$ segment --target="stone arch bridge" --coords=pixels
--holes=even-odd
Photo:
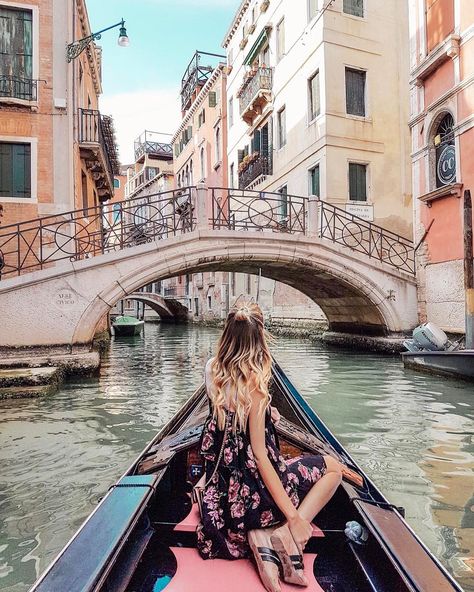
[[[382,336],[407,332],[417,324],[417,309],[413,246],[410,240],[363,220],[317,198],[198,186],[104,206],[64,213],[0,228],[0,263],[2,270],[0,285],[0,308],[2,316],[0,347],[65,345],[69,347],[90,344],[99,323],[117,301],[132,294],[146,284],[181,274],[222,270],[258,273],[293,286],[314,300],[327,315],[330,331]]]

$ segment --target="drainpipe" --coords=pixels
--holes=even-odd
[[[472,209],[472,204],[471,195],[469,190],[465,190],[464,195],[464,274],[465,296],[465,323],[466,327],[465,342],[465,348],[470,350],[474,348],[474,276],[473,253],[473,232]]]

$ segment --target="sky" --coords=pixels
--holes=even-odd
[[[225,54],[221,44],[241,0],[87,0],[91,30],[95,32],[124,19],[130,41],[129,48],[118,47],[118,28],[104,33],[99,43],[103,49],[103,93],[100,99],[100,112],[113,116],[122,164],[130,164],[133,160],[133,141],[145,129],[165,133],[174,133],[180,122],[180,109],[179,94],[181,79],[188,64],[196,50],[220,54]]]

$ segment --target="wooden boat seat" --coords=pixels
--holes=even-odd
[[[175,526],[174,530],[178,532],[194,532],[200,521],[199,510],[197,504],[193,504],[190,513],[179,523]],[[313,523],[313,537],[324,537],[324,533]]]
[[[126,476],[113,486],[101,503],[97,511],[93,513],[48,572],[46,572],[47,578],[40,581],[34,589],[35,592],[84,592],[94,589],[106,566],[111,558],[117,555],[126,540],[127,536],[140,517],[154,491],[158,475],[142,475],[138,476]]]
[[[166,592],[181,592],[185,591],[200,592],[209,592],[225,590],[227,592],[263,592],[264,588],[259,578],[257,571],[250,561],[245,559],[231,561],[219,559],[203,560],[199,555],[196,549],[181,547],[170,547],[177,560],[177,571],[166,588]],[[310,582],[308,587],[304,588],[305,592],[324,592],[314,576],[313,567],[316,555],[311,553],[304,554],[305,572]],[[282,582],[282,592],[294,592],[296,587]]]

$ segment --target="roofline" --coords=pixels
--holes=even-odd
[[[216,67],[194,101],[181,122],[181,123],[171,139],[171,143],[173,146],[181,132],[195,113],[204,100],[210,89],[222,74],[226,65],[221,61]]]
[[[228,45],[235,32],[251,2],[251,0],[242,0],[240,5],[231,23],[221,44],[222,48],[227,48]]]

